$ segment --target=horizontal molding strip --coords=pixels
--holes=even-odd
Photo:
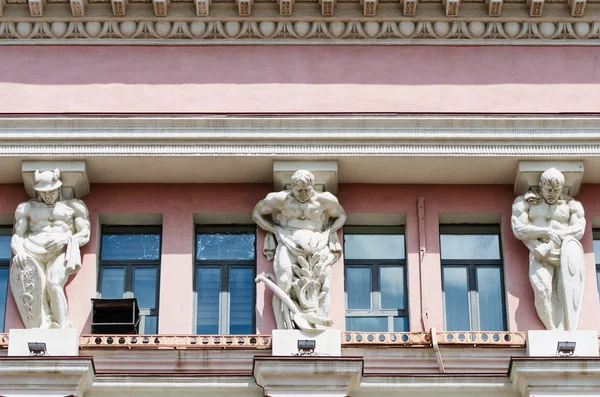
[[[200,18],[190,17],[176,20],[127,18],[121,21],[107,20],[76,20],[72,18],[44,21],[44,17],[12,20],[8,17],[0,17],[0,45],[50,44],[81,45],[99,44],[104,45],[225,45],[304,45],[308,44],[327,45],[534,45],[600,45],[600,18],[589,19],[557,18],[549,21],[512,19],[508,20],[492,19],[488,17],[463,20],[436,18],[420,21],[407,19],[392,21],[376,18],[367,20],[339,19],[335,18],[330,21],[282,20],[266,20],[250,21],[241,19],[205,21]]]
[[[0,129],[0,140],[18,142],[28,140],[61,141],[75,140],[80,141],[154,141],[159,144],[163,141],[195,141],[226,140],[230,141],[243,140],[261,141],[268,140],[286,140],[295,141],[299,140],[326,141],[344,140],[353,141],[371,140],[401,142],[438,140],[443,141],[506,141],[545,142],[549,140],[560,142],[584,141],[588,143],[600,140],[600,126],[594,130],[548,131],[532,129],[504,130],[496,130],[484,129],[480,130],[450,129],[398,129],[394,131],[387,129],[366,128],[354,129],[350,132],[346,130],[326,128],[307,130],[284,131],[275,129],[271,131],[230,128],[214,129],[207,131],[189,131],[173,129],[149,132],[143,131],[120,130],[116,128],[104,129],[83,129],[69,132],[37,131],[13,129],[9,130]]]
[[[388,147],[395,145],[418,145],[425,141],[431,146],[457,147],[456,143],[475,145],[524,145],[530,147],[574,146],[580,145],[586,149],[600,143],[600,116],[438,116],[426,115],[404,116],[334,116],[189,116],[132,116],[106,117],[90,116],[54,117],[42,116],[0,117],[0,141],[9,148],[18,147],[29,148],[31,142],[37,145],[42,142],[52,145],[74,145],[79,148],[90,147],[114,147],[116,143],[138,147],[166,147],[191,145],[213,147],[225,142],[235,148],[252,144],[292,146],[301,141],[311,145],[368,146],[373,144]]]
[[[271,156],[298,156],[315,158],[336,156],[341,157],[364,156],[420,156],[509,157],[513,156],[521,158],[530,157],[553,156],[581,158],[583,156],[600,156],[600,144],[572,145],[437,145],[318,145],[309,144],[301,145],[224,145],[220,144],[208,145],[97,145],[93,144],[87,145],[10,145],[2,144],[0,148],[0,157],[76,157],[129,156]]]

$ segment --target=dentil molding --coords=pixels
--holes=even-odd
[[[443,3],[431,2],[420,4],[413,15],[398,3],[369,0],[358,2],[338,3],[328,15],[324,7],[315,2],[305,2],[294,5],[295,13],[282,14],[276,3],[267,1],[253,4],[251,0],[238,0],[238,7],[232,2],[220,2],[210,7],[207,14],[199,14],[198,4],[183,2],[137,2],[127,7],[127,12],[115,15],[115,0],[111,3],[94,2],[86,5],[85,13],[73,14],[73,4],[53,2],[41,7],[38,14],[32,14],[32,0],[27,4],[7,3],[0,12],[0,44],[185,44],[211,45],[216,44],[417,44],[530,45],[598,45],[600,41],[600,8],[593,4],[587,5],[585,14],[575,16],[566,2],[546,4],[539,15],[533,15],[525,3],[509,3],[501,7],[502,12],[495,14],[482,2],[466,3],[455,9],[460,0],[448,0]],[[501,4],[502,0],[488,0],[496,3]]]

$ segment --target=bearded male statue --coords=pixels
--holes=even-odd
[[[90,224],[88,211],[84,203],[78,199],[63,199],[61,193],[60,170],[34,172],[34,188],[37,194],[36,198],[19,204],[15,213],[15,230],[11,242],[11,247],[14,254],[10,278],[11,286],[22,320],[27,328],[70,328],[71,324],[67,319],[68,307],[64,287],[69,276],[76,273],[81,268],[81,257],[79,247],[88,243],[90,236]]]
[[[266,232],[264,252],[268,259],[273,261],[275,280],[266,275],[259,275],[256,280],[264,282],[274,291],[273,306],[278,329],[288,329],[299,328],[303,330],[323,329],[332,325],[332,321],[329,316],[331,267],[338,259],[342,249],[336,233],[343,225],[346,219],[346,213],[332,193],[314,191],[315,176],[307,170],[297,170],[291,178],[291,189],[269,194],[257,204],[253,212],[253,220]]]

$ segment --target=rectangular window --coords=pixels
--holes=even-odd
[[[392,331],[401,332],[408,331],[408,317],[406,283],[404,227],[392,226],[345,226],[344,232],[345,291],[346,299],[346,331],[385,332]]]
[[[593,245],[595,258],[597,278],[597,288],[599,292],[600,290],[600,230],[595,229],[597,230],[593,230]],[[600,291],[599,293],[599,301],[600,299]]]
[[[198,226],[196,232],[195,277],[196,310],[196,334],[255,334],[255,268],[256,260],[255,255],[256,239],[254,226]]]
[[[466,331],[470,330],[497,331],[506,330],[503,272],[499,227],[484,225],[441,225],[440,230],[440,239],[442,274],[442,286],[444,303],[445,327],[447,331]]]
[[[100,263],[98,291],[102,299],[137,298],[140,314],[139,332],[143,334],[157,334],[161,244],[161,226],[103,226],[102,231],[100,255]]]
[[[0,226],[0,332],[4,331],[8,284],[11,253],[11,246],[10,246],[12,235],[12,226]]]

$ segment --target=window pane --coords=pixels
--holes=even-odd
[[[125,267],[104,267],[101,271],[101,295],[103,299],[120,299],[124,297],[125,287]]]
[[[253,269],[248,267],[244,268],[230,268],[229,282],[230,304],[230,334],[250,334],[254,333],[253,323],[254,307],[254,288],[255,284],[253,280]]]
[[[196,240],[196,259],[201,260],[253,260],[255,257],[255,233],[240,234],[228,233],[202,233],[197,235]]]
[[[479,319],[481,331],[499,331],[504,330],[504,308],[502,296],[501,269],[497,268],[480,267],[476,269],[477,277],[478,294],[479,304]]]
[[[144,316],[143,322],[144,321],[145,326],[144,331],[145,334],[157,334],[157,316],[153,316],[147,315],[149,316]]]
[[[499,236],[496,234],[481,234],[477,235],[463,234],[441,234],[440,238],[441,250],[441,259],[500,259]]]
[[[600,292],[600,271],[597,271],[597,283],[598,289]],[[600,295],[599,293],[599,297],[600,299]]]
[[[346,259],[405,259],[404,235],[398,234],[344,234],[344,254]]]
[[[451,331],[461,330],[464,331],[470,330],[468,290],[467,277],[467,267],[443,267],[443,280],[445,307],[445,314],[446,330]]]
[[[7,235],[0,235],[0,260],[6,260],[6,261],[10,260],[11,254],[11,248],[10,244],[12,237],[13,236]]]
[[[221,280],[221,269],[210,267],[197,267],[197,324],[196,333],[201,334],[219,334],[219,316],[220,302]]]
[[[388,317],[346,317],[346,330],[351,331],[378,332],[388,332]]]
[[[407,332],[409,331],[408,322],[408,318],[406,317],[394,317],[394,327],[393,331],[396,332]]]
[[[595,259],[595,263],[600,263],[600,240],[593,240],[593,244]]]
[[[405,309],[404,299],[404,268],[400,266],[380,266],[380,281],[381,303],[381,309]]]
[[[358,309],[371,309],[371,272],[370,267],[362,267],[352,266],[346,268],[346,288],[348,304],[347,305],[347,309],[351,310]]]
[[[0,332],[4,332],[4,327],[5,315],[7,292],[9,271],[8,267],[0,267]]]
[[[133,294],[136,297],[140,308],[155,309],[156,307],[157,271],[157,267],[134,267]]]
[[[103,234],[102,241],[101,260],[158,260],[159,256],[161,240],[160,234]]]

